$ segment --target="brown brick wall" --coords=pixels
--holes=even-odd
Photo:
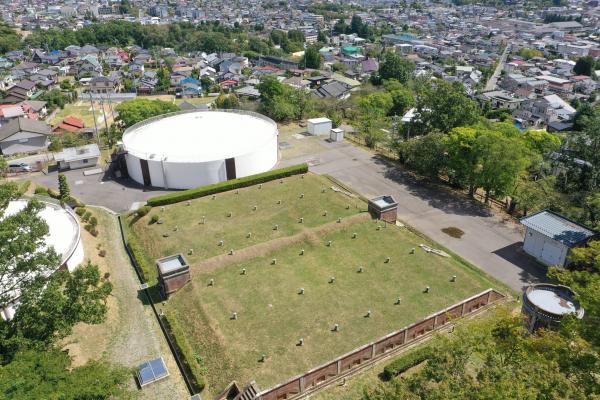
[[[305,375],[304,388],[306,389],[310,387],[318,384],[333,376],[337,375],[337,361],[318,369]]]
[[[162,278],[164,291],[167,295],[175,292],[183,287],[190,279],[189,270],[187,273],[170,277]]]
[[[397,346],[404,344],[404,340],[405,330],[403,330],[390,337],[383,339],[376,343],[376,355],[382,354],[387,351]]]
[[[430,318],[425,320],[413,326],[408,329],[407,340],[411,340],[416,338],[434,329],[434,321],[435,317]]]
[[[369,346],[352,354],[348,356],[341,360],[341,369],[342,371],[353,368],[353,367],[362,363],[362,362],[371,358],[371,346]]]
[[[262,395],[261,398],[263,400],[276,400],[285,399],[294,394],[300,393],[300,379],[298,378],[290,382],[269,392]]]
[[[506,297],[500,293],[493,291],[490,293],[485,293],[467,302],[462,302],[445,311],[439,313],[408,328],[406,341],[409,342],[438,327],[447,323],[450,317],[461,317],[464,304],[466,315],[488,304],[488,297],[490,303]],[[337,359],[318,369],[304,375],[304,390],[329,379],[337,375],[337,362],[340,361],[342,373],[372,358],[373,346],[368,345],[357,350],[351,354],[341,359]],[[276,400],[285,399],[296,394],[300,393],[300,378],[294,378],[290,382],[261,394],[261,400]],[[389,337],[381,339],[375,343],[375,358],[395,347],[404,344],[405,329]]]

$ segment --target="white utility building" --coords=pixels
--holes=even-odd
[[[520,221],[526,228],[523,249],[524,251],[535,258],[541,263],[548,266],[565,266],[570,250],[575,247],[582,246],[595,235],[595,232],[560,215],[547,210],[546,210],[524,217]]]
[[[307,119],[307,130],[309,134],[314,135],[329,135],[332,128],[332,122],[329,118],[321,118]]]
[[[278,160],[278,131],[276,123],[267,117],[257,113],[237,110],[202,111],[192,110],[163,115],[143,121],[127,129],[123,136],[123,148],[126,153],[126,163],[129,176],[137,182],[146,186],[163,187],[169,189],[187,189],[265,172],[274,167]]]
[[[45,244],[46,248],[53,247],[57,254],[61,256],[61,261],[57,269],[64,268],[71,272],[77,268],[84,260],[84,250],[80,235],[80,225],[78,220],[71,210],[49,202],[44,202],[45,208],[38,213],[39,217],[45,221],[49,228],[49,231],[45,238]],[[13,291],[10,296],[15,299],[5,308],[0,310],[0,316],[4,319],[11,319],[14,315],[17,306],[20,293]],[[19,200],[11,201],[6,208],[3,217],[6,218],[16,214],[22,210],[27,206],[28,200]],[[4,280],[0,279],[0,289],[9,284],[11,277],[5,277]]]

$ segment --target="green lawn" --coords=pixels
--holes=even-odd
[[[189,98],[175,99],[174,102],[178,105],[184,102],[186,102],[192,104],[208,104],[214,102],[216,99],[216,97],[192,97],[194,98]]]
[[[89,101],[82,101],[77,103],[82,105],[70,104],[65,105],[64,109],[59,110],[49,123],[52,125],[58,123],[68,116],[73,116],[82,119],[84,122],[86,127],[90,128],[94,128],[94,120],[92,110]],[[103,129],[105,128],[102,110],[99,103],[95,103],[94,108],[98,129]],[[112,117],[108,105],[105,105],[105,111],[109,127],[112,123]],[[113,104],[114,107],[117,104]]]
[[[304,176],[295,176],[263,184],[261,188],[256,186],[218,194],[214,200],[209,196],[191,201],[190,207],[184,202],[168,206],[155,208],[145,217],[133,224],[132,230],[151,258],[155,259],[179,252],[186,254],[193,248],[193,255],[186,255],[188,262],[193,265],[213,256],[227,253],[231,249],[237,250],[274,239],[292,235],[300,232],[304,229],[335,221],[339,217],[345,217],[366,210],[366,204],[356,197],[352,198],[344,194],[331,190],[332,182],[324,177],[308,173]],[[159,215],[163,224],[149,224],[152,215]],[[204,224],[201,223],[203,216],[207,217]],[[299,223],[299,218],[304,218],[304,223]],[[218,245],[223,239],[223,246]],[[278,224],[278,230],[273,229]],[[169,236],[163,237],[166,232]]]
[[[368,220],[355,223],[321,235],[307,235],[306,240],[209,272],[194,271],[192,282],[170,298],[165,307],[166,316],[177,321],[181,331],[177,336],[196,358],[200,357],[207,371],[208,395],[215,395],[234,379],[243,384],[253,379],[264,389],[329,360],[484,290],[494,285],[480,273],[452,258],[445,258],[425,252],[417,246],[421,243],[430,243],[405,228],[390,226],[377,230],[379,222]],[[314,200],[312,208],[318,217],[322,202]],[[340,332],[331,332],[335,323],[340,325]],[[263,353],[269,358],[263,363],[258,361]],[[299,337],[304,339],[304,346],[297,346]],[[231,320],[232,312],[237,312],[238,320]],[[425,286],[431,286],[430,293],[423,293]],[[397,297],[403,298],[400,305],[394,304]],[[208,286],[209,279],[214,279],[215,286]],[[371,318],[364,317],[368,310],[372,311]],[[301,287],[305,289],[305,295],[298,294]],[[360,265],[365,269],[361,274],[357,272]],[[322,195],[318,191],[307,198]],[[456,282],[449,281],[453,275],[457,276]],[[329,283],[330,277],[335,277],[335,283]],[[416,248],[415,254],[410,254],[412,248]]]

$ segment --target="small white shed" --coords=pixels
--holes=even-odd
[[[545,210],[520,219],[520,221],[526,228],[523,249],[526,253],[534,257],[541,263],[548,266],[558,266],[563,267],[566,265],[570,250],[575,247],[583,245],[597,233],[588,228],[551,211]]]
[[[55,153],[54,158],[61,170],[92,167],[96,166],[100,155],[100,151],[97,144],[90,144],[78,147],[66,148],[60,153]]]
[[[334,142],[338,142],[343,141],[344,136],[344,132],[342,129],[338,128],[332,128],[330,132],[330,141]]]
[[[332,121],[327,118],[323,117],[321,118],[307,119],[307,129],[309,134],[314,135],[326,135],[330,134],[330,130],[332,129]]]

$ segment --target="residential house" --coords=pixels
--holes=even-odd
[[[548,82],[548,89],[553,92],[558,93],[572,93],[573,89],[573,83],[568,79],[561,78],[549,75],[541,75],[536,78]]]
[[[65,133],[63,132],[75,133],[80,131],[86,127],[83,120],[79,118],[72,116],[67,116],[61,121],[52,128],[52,132],[57,133]]]
[[[519,122],[524,129],[531,126],[547,126],[554,122],[569,122],[574,118],[576,111],[571,105],[555,94],[551,94],[541,98],[524,101],[518,109],[513,112],[513,116],[517,122]]]
[[[93,77],[89,82],[89,92],[96,93],[115,93],[120,91],[121,87],[120,81],[118,77],[114,75],[108,76],[101,76]]]
[[[75,75],[79,78],[86,77],[93,77],[101,75],[102,71],[102,67],[98,60],[98,58],[94,56],[87,55],[78,60],[74,63],[73,67],[70,72]]]
[[[5,155],[9,155],[23,153],[32,153],[46,150],[49,144],[50,127],[47,123],[40,121],[24,118],[14,118],[6,124],[0,127],[0,154]]]
[[[158,79],[156,71],[147,71],[137,80],[137,91],[140,93],[151,93],[154,91],[155,87],[158,83]]]
[[[31,81],[25,80],[17,83],[7,91],[7,96],[0,102],[5,103],[15,103],[27,100],[33,96],[36,92],[37,88],[35,83]]]
[[[324,98],[347,99],[350,95],[350,91],[351,87],[348,85],[338,81],[331,81],[321,85],[314,90],[314,92],[319,98]]]

